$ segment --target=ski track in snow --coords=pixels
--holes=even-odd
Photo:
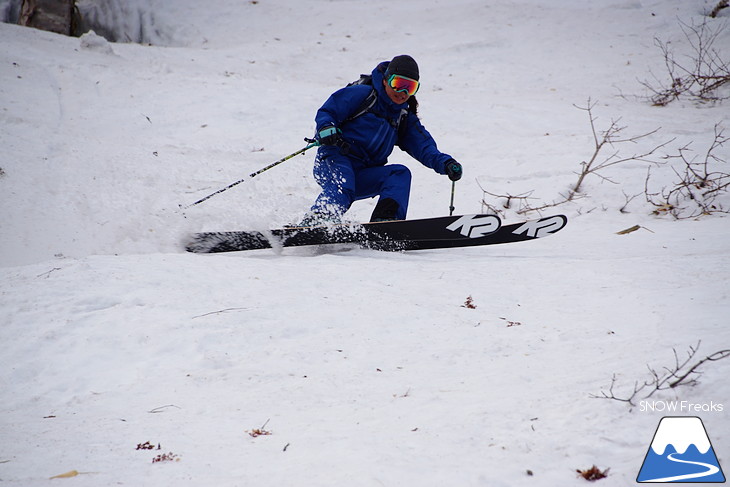
[[[682,480],[687,480],[705,477],[712,475],[720,471],[720,469],[714,465],[701,462],[683,460],[673,457],[679,453],[674,453],[667,456],[669,460],[679,463],[695,465],[707,468],[707,470],[703,472],[654,479],[643,481],[644,482],[660,483],[675,482]]]

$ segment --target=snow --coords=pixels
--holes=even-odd
[[[630,396],[635,382],[650,379],[647,365],[660,372],[701,341],[697,359],[730,347],[728,219],[720,215],[680,221],[654,216],[642,195],[626,205],[626,196],[643,192],[648,164],[635,161],[605,170],[614,184],[593,175],[586,179],[583,198],[553,210],[568,215],[569,225],[558,234],[533,242],[481,248],[392,253],[338,247],[212,255],[185,254],[179,242],[191,231],[272,228],[299,219],[317,195],[310,151],[182,213],[180,208],[303,147],[314,131],[314,112],[331,92],[395,55],[408,52],[420,62],[423,86],[419,94],[423,122],[443,149],[464,164],[465,178],[456,185],[456,213],[480,213],[485,189],[498,194],[532,192],[538,203],[560,198],[594,149],[585,106],[590,98],[599,131],[618,119],[628,135],[658,133],[616,150],[631,155],[671,140],[657,156],[674,154],[688,144],[700,158],[712,142],[715,123],[728,128],[728,102],[702,105],[681,99],[662,109],[648,105],[641,82],[666,73],[655,37],[687,49],[679,21],[700,23],[713,3],[672,0],[447,1],[260,0],[255,2],[177,0],[173,8],[162,2],[80,2],[119,30],[147,33],[142,44],[112,43],[93,33],[74,39],[0,23],[0,344],[0,484],[30,486],[64,483],[76,485],[407,485],[584,486],[575,469],[611,468],[605,485],[632,485],[663,413],[594,398],[616,378],[615,394]],[[701,417],[721,465],[730,464],[728,360],[704,364],[698,385],[655,394],[651,400],[723,404],[725,409],[690,413]],[[398,152],[390,160],[408,164],[414,175],[409,218],[443,215],[448,211],[451,183]],[[651,169],[653,190],[669,185],[677,177],[668,165]],[[363,201],[348,213],[354,219],[367,219],[375,202]],[[615,233],[635,224],[643,228],[624,236]],[[510,209],[502,219],[513,223],[522,219]],[[68,479],[49,479],[71,470],[80,474]],[[717,156],[730,161],[730,147],[721,147]],[[727,46],[730,29],[725,30],[716,46]],[[179,461],[152,462],[167,452]],[[147,441],[161,450],[136,450]]]

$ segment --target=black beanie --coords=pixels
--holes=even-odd
[[[385,73],[385,78],[386,80],[395,74],[416,80],[419,80],[419,70],[416,62],[410,55],[400,55],[393,58],[393,59],[389,64]]]

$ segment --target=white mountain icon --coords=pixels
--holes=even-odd
[[[711,444],[700,418],[694,417],[665,417],[661,421],[651,445],[651,447],[657,455],[663,455],[666,448],[671,443],[679,454],[685,453],[688,447],[692,444],[696,446],[700,453],[704,454],[711,448]]]

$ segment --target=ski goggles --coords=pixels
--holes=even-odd
[[[388,84],[394,91],[399,92],[403,92],[411,96],[415,95],[418,90],[420,86],[419,81],[406,77],[394,74],[390,76],[388,80]]]

